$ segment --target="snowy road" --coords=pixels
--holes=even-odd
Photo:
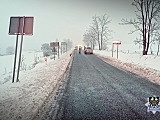
[[[156,115],[151,112],[147,112],[147,108],[145,105],[147,102],[147,98],[153,96],[160,96],[160,86],[152,83],[147,80],[140,77],[136,75],[116,68],[108,64],[100,59],[94,55],[89,55],[79,54],[75,52],[72,65],[70,72],[69,79],[69,85],[67,93],[67,99],[63,117],[68,120],[75,119],[89,119],[93,120],[98,119],[105,119],[114,120],[121,119],[119,120],[138,119],[136,120],[142,119],[155,120],[160,118],[160,112],[156,112]]]

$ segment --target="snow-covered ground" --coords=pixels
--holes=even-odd
[[[131,72],[146,78],[151,81],[160,85],[160,67],[159,63],[160,59],[160,56],[152,55],[142,55],[142,53],[140,52],[133,52],[133,51],[128,53],[126,50],[125,52],[121,50],[118,53],[118,60],[117,57],[117,53],[116,49],[113,53],[113,58],[112,55],[112,51],[104,51],[94,50],[94,53],[100,57],[105,61],[106,61],[115,66],[120,68]]]
[[[60,56],[60,59],[52,60],[49,57],[47,63],[43,62],[37,65],[32,69],[28,69],[25,71],[21,71],[20,74],[20,82],[16,83],[11,83],[11,78],[6,82],[2,84],[0,84],[0,120],[15,120],[20,119],[27,120],[32,119],[42,105],[45,100],[54,88],[59,81],[58,82],[59,79],[63,74],[66,70],[67,66],[71,59],[69,55],[71,51]]]
[[[44,61],[43,52],[29,51],[26,52],[23,52],[22,55],[22,61],[21,59],[22,63],[22,67],[20,67],[20,72],[24,72],[26,69],[27,71],[32,69],[36,66],[44,65],[43,64]],[[11,79],[13,72],[14,59],[14,55],[7,55],[5,56],[0,56],[0,67],[1,65],[0,70],[0,84],[3,84],[9,81],[13,81]],[[18,66],[19,54],[18,56],[17,54],[16,72],[18,68]],[[53,56],[52,56],[48,58],[48,62],[49,61],[55,57]],[[55,59],[59,58],[58,57],[56,54]]]
[[[59,83],[59,79],[63,74],[66,70],[67,66],[71,59],[69,55],[72,51],[65,53],[62,55],[60,55],[60,59],[53,60],[53,59],[48,58],[48,60],[47,64],[45,63],[41,53],[28,53],[28,56],[26,55],[25,63],[29,66],[34,62],[35,55],[39,56],[39,62],[34,68],[23,71],[20,72],[20,82],[16,83],[11,83],[12,77],[12,72],[9,73],[5,72],[6,76],[4,75],[4,68],[5,66],[3,62],[2,64],[3,68],[1,67],[3,78],[10,74],[10,77],[6,78],[6,81],[2,80],[2,76],[1,78],[0,87],[0,120],[14,120],[21,119],[26,120],[31,119],[33,118],[48,96],[53,90],[57,83],[58,85]],[[109,62],[111,64],[120,68],[137,74],[147,78],[153,82],[160,84],[160,67],[159,63],[160,59],[160,56],[156,56],[152,55],[142,56],[141,53],[138,53],[134,51],[128,53],[127,51],[125,52],[120,50],[118,60],[116,57],[116,51],[114,52],[114,56],[112,59],[112,55],[111,51],[104,51],[94,50],[94,53],[105,61]],[[4,62],[9,63],[10,63],[11,60],[13,64],[13,56],[3,56],[4,58],[0,58],[0,60],[4,59]],[[8,72],[11,68],[12,64],[6,67]]]
[[[0,56],[0,84],[2,84],[9,81],[12,76],[13,67],[14,59],[14,55],[7,55],[5,56]],[[22,63],[23,66],[20,68],[24,68],[20,70],[22,71],[23,70],[28,70],[32,69],[34,64],[35,64],[35,59],[38,59],[36,60],[38,64],[39,63],[42,63],[44,61],[43,54],[44,53],[40,52],[29,51],[27,52],[23,52],[22,55],[23,62]],[[17,65],[18,65],[19,55],[17,55],[17,61],[16,65]],[[16,66],[16,71],[18,67]]]

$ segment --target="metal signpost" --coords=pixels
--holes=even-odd
[[[32,17],[19,16],[17,17],[10,17],[9,35],[16,35],[16,44],[15,53],[14,64],[13,73],[12,84],[14,81],[15,76],[16,62],[17,53],[18,45],[18,36],[21,35],[20,51],[19,56],[18,68],[17,73],[17,78],[16,82],[19,82],[19,73],[20,69],[21,57],[22,49],[23,39],[23,35],[33,35],[33,22],[34,18]]]
[[[56,49],[55,51],[54,43],[52,41],[50,44],[50,47],[54,55],[54,61],[55,59],[55,55]]]
[[[113,41],[112,46],[112,57],[113,57],[114,45],[117,45],[117,60],[118,58],[118,47],[121,43],[121,41]]]
[[[54,61],[55,59],[56,47],[58,47],[58,53],[57,51],[58,55],[58,60],[59,58],[59,42],[51,42],[50,45],[51,48],[53,53],[54,53]]]
[[[14,64],[13,72],[12,83],[14,82],[15,71],[16,67],[16,60],[17,54],[18,42],[18,36],[17,34],[16,41],[16,46],[15,51]]]
[[[64,50],[65,47],[65,52],[68,52],[67,51],[67,43],[65,42],[61,42],[61,55],[63,50],[63,53],[64,53],[63,49]]]

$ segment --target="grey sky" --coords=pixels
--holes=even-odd
[[[126,43],[133,42],[129,39],[134,39],[133,35],[129,36],[128,33],[131,28],[128,26],[121,26],[117,23],[121,22],[121,18],[132,18],[134,14],[133,8],[134,7],[130,5],[132,0],[0,0],[0,13],[1,17],[0,28],[0,48],[3,49],[8,46],[15,46],[15,42],[16,36],[9,36],[8,33],[9,24],[9,20],[11,16],[33,16],[35,20],[34,21],[34,31],[33,36],[24,36],[24,43],[23,48],[26,49],[34,49],[32,48],[40,49],[42,43],[48,43],[57,39],[61,41],[65,38],[70,39],[76,44],[82,44],[83,35],[91,23],[92,21],[92,16],[97,15],[102,15],[106,12],[112,20],[112,22],[109,27],[114,31],[112,40],[120,40]]]

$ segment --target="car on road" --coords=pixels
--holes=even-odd
[[[86,47],[84,51],[85,54],[93,54],[93,49],[90,47]]]

